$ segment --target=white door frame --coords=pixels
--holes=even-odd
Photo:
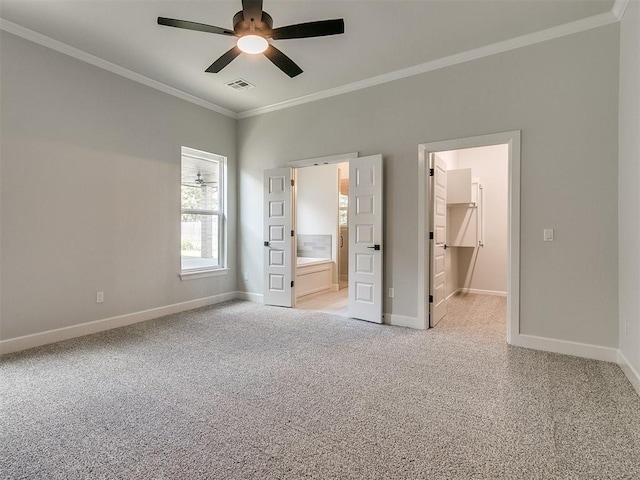
[[[508,246],[507,289],[507,343],[511,343],[519,335],[520,275],[520,184],[521,130],[506,132],[420,144],[418,155],[419,182],[418,191],[419,196],[418,203],[418,321],[424,330],[429,327],[428,312],[429,271],[428,264],[429,257],[428,222],[428,162],[430,154],[445,151],[488,146],[508,143]]]
[[[302,160],[292,161],[288,162],[287,166],[295,169],[296,168],[324,165],[347,162],[351,159],[360,157],[358,152],[350,152],[352,153],[347,153],[328,156],[312,158]]]

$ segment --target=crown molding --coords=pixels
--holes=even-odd
[[[611,11],[615,15],[619,22],[622,20],[629,4],[630,0],[615,0],[614,4]]]
[[[235,112],[125,68],[26,28],[0,17],[0,29],[34,42],[129,79],[234,119],[242,119],[293,107],[425,73],[517,49],[596,28],[618,22],[622,19],[630,0],[615,0],[611,11],[578,20],[547,29],[488,45],[374,77],[262,107],[239,112]]]
[[[0,17],[0,29],[25,39],[54,50],[103,69],[181,99],[235,119],[239,118],[237,113],[188,93],[155,80],[110,62],[71,46],[26,28]]]
[[[276,111],[351,92],[444,68],[498,54],[554,39],[585,31],[618,22],[618,17],[611,11],[536,32],[470,50],[421,64],[327,90],[266,106],[239,112],[238,119],[246,118]]]

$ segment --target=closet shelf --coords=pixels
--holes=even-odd
[[[447,243],[449,247],[464,248],[475,248],[483,246],[483,219],[482,188],[477,178],[471,179],[471,169],[447,171],[447,189],[449,185],[449,173],[453,173],[451,177],[452,194],[447,200],[454,200],[447,203],[447,217]]]

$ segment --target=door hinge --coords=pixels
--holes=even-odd
[[[433,303],[433,296],[431,295],[429,295],[429,303]]]
[[[291,286],[293,289],[294,285],[294,281],[291,281]]]
[[[293,188],[295,182],[294,179],[291,179],[290,183]]]
[[[294,230],[291,230],[291,237],[295,236],[294,235]]]
[[[434,239],[434,234],[433,232],[429,232],[429,239],[432,240]]]
[[[434,168],[430,168],[429,171],[429,176],[434,176]]]

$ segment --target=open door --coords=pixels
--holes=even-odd
[[[367,157],[355,158],[349,160],[349,210],[348,214],[349,224],[349,281],[348,308],[350,317],[378,323],[383,323],[383,250],[382,246],[383,224],[382,194],[383,188],[382,155],[375,155]]]
[[[294,246],[293,227],[293,207],[292,169],[288,168],[264,170],[264,241],[263,245],[264,253],[264,277],[263,282],[264,304],[277,306],[292,307],[294,303],[294,278],[295,270],[293,250]]]
[[[434,327],[446,314],[446,277],[445,262],[447,213],[446,198],[446,172],[447,166],[446,162],[435,154],[432,154],[430,160],[430,187],[431,213],[430,244],[430,288],[429,307],[430,327]]]

